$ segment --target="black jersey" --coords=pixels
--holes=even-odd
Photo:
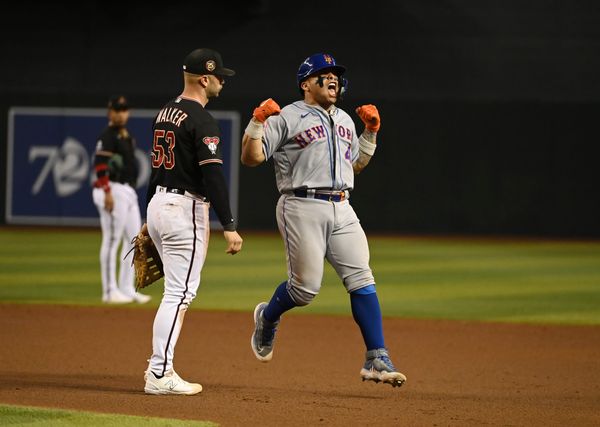
[[[227,189],[224,184],[222,169],[221,133],[217,122],[198,101],[180,96],[170,101],[162,108],[154,119],[151,161],[152,170],[149,183],[147,204],[154,194],[158,185],[188,191],[205,197],[211,202],[222,224],[229,229],[235,227],[230,210]],[[215,174],[219,175],[215,181]]]
[[[96,152],[102,151],[114,153],[108,160],[109,180],[115,182],[126,183],[135,188],[138,175],[138,166],[135,157],[135,151],[136,141],[125,128],[107,126],[99,137],[96,147]]]

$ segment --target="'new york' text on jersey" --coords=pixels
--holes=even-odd
[[[266,159],[273,156],[278,190],[282,193],[301,188],[341,190],[352,190],[354,183],[354,174],[352,163],[358,158],[359,152],[358,140],[354,123],[346,112],[336,107],[329,112],[318,106],[309,105],[302,101],[297,101],[283,108],[279,115],[269,117],[265,122],[263,141],[263,149]]]

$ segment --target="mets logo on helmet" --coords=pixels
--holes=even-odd
[[[324,54],[324,60],[329,64],[333,63],[334,62],[332,57],[326,54],[325,56]]]
[[[216,154],[217,147],[219,143],[220,142],[219,137],[204,137],[203,139],[203,143],[206,144],[211,153],[214,155]]]

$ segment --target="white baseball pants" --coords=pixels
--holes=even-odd
[[[148,205],[147,218],[148,231],[157,248],[162,260],[165,275],[163,297],[154,320],[152,345],[153,349],[149,367],[156,375],[161,375],[173,368],[174,352],[187,308],[195,297],[200,283],[201,272],[206,256],[210,236],[209,217],[209,204],[194,196],[169,193],[160,185]]]
[[[114,201],[114,208],[110,213],[104,209],[105,192],[100,188],[93,188],[93,200],[99,212],[102,235],[102,240],[100,252],[100,261],[103,297],[107,297],[111,291],[117,288],[129,297],[135,295],[134,276],[134,269],[131,263],[131,253],[128,258],[124,259],[132,246],[131,242],[141,228],[141,218],[137,194],[135,190],[127,184],[111,182],[111,190]],[[120,244],[122,245],[119,261],[117,261],[117,251]],[[119,262],[119,281],[116,280],[117,262]]]

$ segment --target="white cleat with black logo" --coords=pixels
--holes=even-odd
[[[190,383],[182,379],[172,368],[169,372],[168,370],[163,377],[159,378],[151,371],[146,372],[145,377],[146,382],[144,390],[146,394],[161,395],[194,395],[200,393],[202,390],[202,385],[195,383]]]

